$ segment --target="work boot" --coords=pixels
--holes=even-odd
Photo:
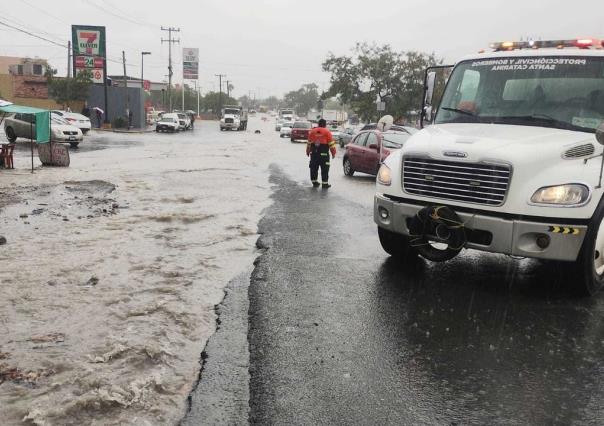
[[[331,187],[332,186],[328,183],[322,183],[322,189],[327,189]]]
[[[320,183],[316,181],[313,181],[312,184],[314,188],[318,188],[320,185]]]

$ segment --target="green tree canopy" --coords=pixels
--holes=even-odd
[[[330,87],[321,97],[326,98],[337,96],[343,104],[348,104],[363,120],[374,121],[382,114],[391,114],[397,119],[407,116],[410,111],[418,111],[421,107],[421,99],[423,91],[423,78],[425,67],[442,63],[435,55],[412,51],[406,52],[398,52],[393,50],[390,45],[379,46],[374,44],[358,43],[353,50],[353,56],[336,56],[331,52],[322,64],[323,70],[331,74]],[[386,111],[378,113],[376,105],[377,99],[386,103]]]
[[[295,109],[298,114],[306,114],[310,109],[315,108],[319,99],[318,86],[314,83],[309,83],[303,85],[300,89],[286,93],[284,97],[284,104]]]
[[[65,108],[75,101],[84,101],[88,98],[90,86],[92,83],[92,74],[89,72],[78,72],[75,77],[60,78],[56,76],[56,70],[49,67],[47,70],[46,75],[48,86],[49,96]]]

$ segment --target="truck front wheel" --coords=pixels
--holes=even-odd
[[[599,292],[604,285],[604,204],[600,203],[588,227],[584,242],[578,258],[575,264],[575,276],[570,275],[569,279],[576,280],[573,289],[578,295],[585,296],[592,296]]]
[[[380,227],[378,227],[378,234],[381,245],[385,252],[395,258],[402,260],[417,257],[417,252],[414,248],[410,246],[408,237],[404,235],[393,232]]]

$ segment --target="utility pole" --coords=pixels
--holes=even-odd
[[[226,77],[226,75],[222,74],[217,74],[219,75],[214,75],[219,78],[219,114],[221,114],[222,106],[222,77]]]
[[[126,120],[127,118],[129,125],[129,96],[127,84],[126,64],[125,55],[125,51],[122,51],[123,67],[123,76],[125,92],[125,106]]]
[[[197,116],[199,116],[200,110],[200,89],[198,86],[198,80],[195,80],[195,89],[197,97]]]
[[[172,38],[172,32],[180,32],[180,28],[172,28],[174,27],[164,28],[162,25],[161,30],[164,31],[168,31],[169,36],[167,40],[162,38],[161,41],[162,43],[167,42],[169,46],[169,57],[168,76],[169,80],[168,85],[168,92],[169,112],[172,112],[172,106],[171,89],[172,77],[173,73],[172,68],[172,63],[171,48],[173,43],[180,43],[180,39],[176,40]]]
[[[227,99],[230,98],[230,83],[232,83],[228,80],[226,80]]]
[[[144,76],[144,57],[145,55],[149,55],[152,53],[147,51],[142,51],[141,54],[141,98],[143,106],[143,116],[141,122],[141,128],[145,129],[147,121],[145,105],[145,101]]]
[[[71,42],[69,39],[68,44],[68,53],[67,72],[67,78],[70,78],[71,76]],[[75,70],[74,71],[75,73]]]

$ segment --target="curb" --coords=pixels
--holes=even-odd
[[[105,132],[120,133],[135,134],[150,133],[155,131],[153,129],[145,130],[130,130],[110,129],[100,129],[96,128],[94,129],[90,129],[96,132]]]

